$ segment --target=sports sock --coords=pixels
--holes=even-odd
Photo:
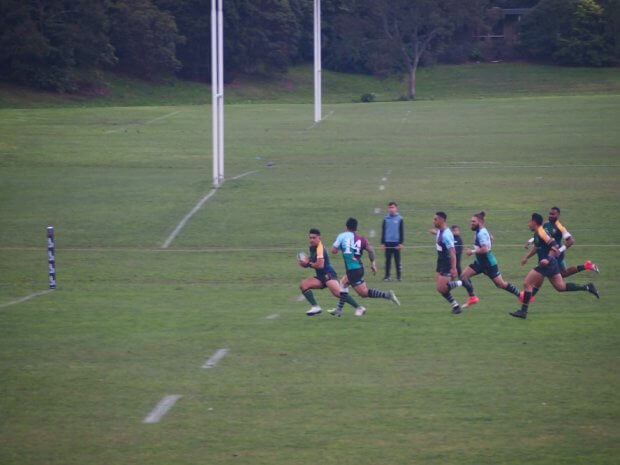
[[[340,313],[341,312],[347,300],[348,296],[349,296],[348,291],[341,291],[340,294],[339,303],[338,301],[337,309]]]
[[[306,299],[312,306],[316,306],[318,305],[316,300],[311,289],[309,289],[305,291],[304,290],[303,294]]]
[[[534,287],[532,291],[531,295],[534,296],[537,294],[540,289],[541,288]]]
[[[465,288],[470,296],[474,296],[474,291],[473,286],[470,280],[466,278],[464,279],[462,279],[462,284]]]
[[[448,284],[449,289],[451,290],[455,288],[463,285],[463,281],[459,280],[454,280],[456,281],[450,281]]]
[[[373,298],[381,298],[388,299],[391,297],[390,296],[389,292],[383,291],[376,289],[372,288],[368,290],[368,297]]]
[[[440,294],[451,304],[452,308],[456,308],[460,306],[459,305],[458,303],[449,291],[445,293]]]
[[[578,265],[576,266],[577,270],[577,272],[581,272],[585,270],[585,265],[581,264],[583,265]]]
[[[528,310],[529,302],[532,295],[532,293],[528,291],[524,291],[523,301],[521,309],[522,312],[527,312]]]
[[[505,289],[508,292],[513,294],[517,296],[519,296],[520,292],[515,286],[510,283],[507,283],[507,285]]]
[[[576,291],[586,291],[588,290],[587,285],[581,285],[570,282],[566,282],[566,290],[567,292]]]
[[[348,303],[354,307],[354,308],[358,308],[359,306],[359,305],[347,291],[347,296],[346,303]]]

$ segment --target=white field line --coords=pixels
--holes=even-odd
[[[315,122],[310,126],[305,129],[306,131],[309,130],[313,129],[316,126],[321,122],[326,120],[335,113],[334,112],[333,110],[331,111],[319,121],[317,122]]]
[[[279,247],[267,247],[249,248],[245,247],[231,248],[226,247],[202,249],[198,248],[192,249],[164,249],[160,248],[154,249],[112,248],[60,248],[56,247],[56,250],[85,253],[83,252],[107,253],[111,252],[118,253],[220,253],[241,252],[256,251],[288,253],[292,251],[297,251],[300,247],[290,246],[281,246]],[[619,248],[620,244],[574,244],[571,248]],[[0,247],[0,250],[27,251],[40,251],[40,248],[30,247]],[[530,236],[524,236],[524,241],[520,244],[494,244],[493,248],[502,248],[523,247],[525,243],[525,237],[529,238]],[[425,242],[410,242],[411,246],[402,246],[405,248],[435,247]],[[299,301],[303,300],[301,295]]]
[[[376,235],[376,231],[373,229],[372,228],[369,232],[369,236],[370,238],[374,238]]]
[[[194,207],[179,223],[163,244],[161,249],[167,249],[187,222],[195,213],[199,211],[206,202],[216,193],[217,189],[214,188],[197,203]],[[234,177],[230,178],[230,180],[238,179],[248,175],[256,173],[258,171],[248,171],[250,172],[243,173]]]
[[[492,166],[486,166],[479,164],[469,166],[464,163],[457,165],[452,164],[450,165],[439,165],[420,167],[417,169],[516,169],[541,168],[550,169],[573,168],[618,168],[620,165],[612,165],[614,164],[604,165],[578,164],[572,165],[519,165],[499,164],[495,164]]]
[[[240,174],[231,178],[230,179],[230,180],[234,180],[239,179],[245,176],[253,174],[259,172],[255,170],[256,171],[251,171]]]
[[[224,348],[223,349],[219,349],[208,359],[206,361],[202,366],[202,368],[208,369],[209,368],[214,368],[220,360],[226,356],[229,351],[228,349]]]
[[[380,214],[381,213],[381,209],[377,207],[375,207],[373,211],[375,215],[376,214]]]
[[[379,187],[379,191],[383,191],[385,190],[385,186],[384,185],[380,185]]]
[[[163,119],[173,116],[180,113],[182,111],[178,110],[155,118],[147,121],[143,123],[137,123],[143,125],[147,125],[160,120]],[[126,125],[115,129],[104,131],[104,134],[109,134],[121,131],[127,128],[128,127],[136,125],[137,124],[129,124],[131,125]]]
[[[197,203],[194,207],[180,222],[175,228],[162,245],[162,249],[167,249],[187,222],[204,204],[208,200],[214,195],[217,189],[214,188]]]
[[[265,318],[269,320],[273,320],[279,318],[280,315],[277,313],[269,315],[266,317]]]
[[[0,304],[0,308],[4,308],[13,305],[21,303],[31,299],[35,297],[47,294],[54,291],[51,289],[47,289],[49,290],[35,292],[19,299],[9,302],[2,304]]]
[[[144,418],[143,423],[150,424],[159,422],[162,417],[167,413],[182,396],[180,395],[169,395],[164,397],[150,413]]]
[[[405,122],[408,118],[411,113],[411,112],[412,111],[408,110],[405,115],[401,120],[401,124],[405,123]]]

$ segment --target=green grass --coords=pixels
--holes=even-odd
[[[420,68],[417,77],[417,100],[434,100],[500,97],[611,94],[620,94],[620,68],[574,68],[538,65],[523,63],[496,63]],[[185,105],[208,104],[212,101],[209,85],[173,79],[158,83],[142,81],[108,74],[105,79],[105,86],[96,93],[88,95],[62,95],[37,91],[0,82],[0,108],[19,108],[73,106],[120,106]],[[266,79],[239,77],[226,85],[225,96],[227,103],[311,103],[313,99],[313,76],[312,67],[304,65],[290,68],[288,74],[281,77]],[[406,94],[406,83],[404,78],[392,77],[383,79],[371,76],[346,74],[323,70],[323,99],[325,103],[342,103],[359,102],[363,94],[374,93],[377,101],[394,101]]]
[[[185,227],[167,251],[160,247],[182,217],[210,190],[210,107],[196,105],[111,108],[2,109],[0,122],[0,305],[46,288],[45,226],[52,223],[57,229],[58,290],[0,310],[0,464],[356,464],[615,464],[620,453],[620,404],[618,400],[620,225],[619,95],[540,97],[535,89],[528,98],[495,98],[391,103],[326,105],[327,120],[313,127],[311,105],[235,105],[226,108],[226,177],[257,170],[239,180],[228,180]],[[456,318],[434,288],[435,251],[428,231],[434,211],[444,209],[466,231],[471,213],[485,208],[503,276],[520,287],[528,268],[519,266],[530,213],[561,205],[563,221],[577,240],[567,257],[571,265],[591,258],[603,269],[599,277],[584,272],[570,279],[578,283],[595,280],[603,297],[598,301],[585,293],[557,294],[546,283],[525,322],[512,319],[506,313],[517,308],[517,301],[479,276],[474,281],[481,303]],[[296,285],[309,273],[295,264],[295,251],[305,249],[307,228],[319,226],[328,245],[350,215],[358,217],[363,234],[378,229],[388,200],[398,200],[406,222],[405,281],[392,284],[404,305],[398,309],[383,301],[366,301],[368,315],[306,318]],[[145,425],[141,420],[167,394],[184,395],[159,424]],[[214,351],[225,346],[231,353],[213,370],[199,368]],[[328,309],[336,302],[324,291],[315,292],[321,305]],[[379,276],[368,276],[371,287],[386,288]],[[333,261],[342,272],[341,258]],[[463,302],[463,290],[454,293]]]

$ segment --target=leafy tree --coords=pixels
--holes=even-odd
[[[174,72],[181,68],[181,63],[176,57],[176,46],[184,41],[184,37],[178,34],[177,27],[173,16],[169,13],[161,10],[149,0],[111,0],[109,9],[110,26],[110,39],[116,51],[119,69],[143,77],[152,77],[156,75],[167,74]]]
[[[602,8],[593,0],[543,0],[525,16],[519,28],[521,47],[527,56],[537,59],[549,59],[556,63],[564,65],[589,66],[605,66],[612,63],[612,48],[608,37],[605,33],[605,22]]]
[[[92,85],[99,80],[101,67],[113,65],[117,60],[106,32],[107,24],[104,0],[1,0],[0,5],[0,69],[3,76],[14,81],[46,89],[62,91],[73,91],[84,85]]]
[[[378,73],[388,73],[394,71],[406,71],[408,77],[407,98],[414,99],[416,91],[416,73],[423,57],[439,52],[444,44],[460,29],[467,25],[475,26],[482,21],[486,0],[393,0],[389,2],[377,2],[373,0],[357,0],[355,11],[358,17],[357,32],[353,32],[355,40],[367,47],[368,53],[367,67]]]

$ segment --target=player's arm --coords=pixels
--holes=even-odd
[[[325,264],[325,260],[324,260],[323,256],[321,256],[317,258],[317,259],[314,263],[310,262],[309,265],[310,268],[313,268],[319,270],[323,269]]]
[[[562,233],[562,237],[566,244],[559,248],[559,253],[563,252],[574,244],[574,240],[572,236],[564,226],[559,222],[559,221],[555,224]]]
[[[375,252],[373,246],[369,243],[367,241],[366,245],[366,249],[368,253],[369,258],[371,262],[371,269],[375,274],[377,269],[375,259]]]
[[[536,255],[536,248],[534,247],[530,249],[526,255],[520,262],[520,263],[522,266],[526,264],[530,257],[531,258],[535,253]]]
[[[399,226],[399,237],[400,239],[397,249],[400,250],[405,246],[403,246],[404,240],[404,220],[401,218]]]
[[[385,250],[385,237],[386,221],[387,220],[383,219],[382,226],[382,231],[381,240],[380,245],[381,243],[381,248]]]
[[[453,247],[448,248],[450,255],[450,263],[451,263],[450,267],[451,271],[451,276],[454,278],[458,278],[457,273],[456,264],[457,262],[455,248]]]

